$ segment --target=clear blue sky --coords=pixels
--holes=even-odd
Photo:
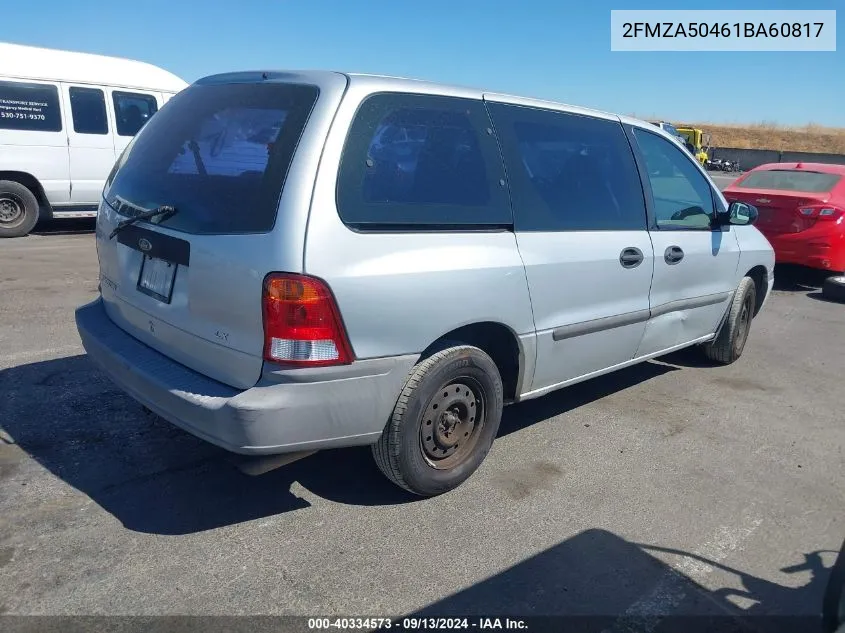
[[[678,121],[815,123],[845,127],[845,39],[839,35],[837,52],[799,53],[658,53],[610,52],[610,9],[652,9],[697,8],[673,1],[640,2],[593,0],[304,0],[147,0],[140,2],[77,0],[41,0],[4,2],[2,21],[7,27],[0,36],[14,42],[134,58],[160,65],[190,81],[211,73],[242,69],[317,68],[381,73],[436,80],[549,99],[630,114]],[[842,34],[845,6],[840,0],[818,0],[808,3],[795,0],[709,0],[696,5],[703,9],[839,9],[837,31]]]

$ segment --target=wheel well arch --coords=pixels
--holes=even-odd
[[[502,379],[505,402],[513,401],[518,394],[524,366],[524,352],[516,334],[511,328],[501,323],[492,321],[484,321],[469,324],[456,328],[444,334],[430,344],[421,354],[421,358],[426,358],[454,343],[461,343],[475,346],[486,352],[496,364]]]
[[[756,316],[760,309],[768,291],[768,272],[766,268],[760,264],[750,269],[745,275],[753,280],[756,292],[755,297],[754,316]]]
[[[14,181],[28,188],[35,196],[41,208],[43,216],[44,210],[52,214],[52,209],[42,185],[36,177],[27,172],[8,170],[0,170],[0,180],[5,180]]]

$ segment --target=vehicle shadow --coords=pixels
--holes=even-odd
[[[564,414],[592,402],[658,377],[679,368],[663,363],[650,361],[597,377],[570,387],[555,391],[547,395],[510,406],[504,409],[498,437],[502,437],[521,430],[548,418]]]
[[[831,298],[825,297],[821,291],[814,291],[812,292],[808,292],[806,296],[811,299],[827,303],[836,304],[842,304],[842,302]]]
[[[697,346],[693,346],[679,350],[655,359],[655,362],[664,363],[671,367],[678,369],[683,368],[713,368],[719,365],[708,359],[704,354]]]
[[[46,236],[57,235],[71,235],[93,233],[96,227],[96,218],[69,218],[67,219],[56,219],[39,222],[31,233],[34,235]]]
[[[409,497],[383,479],[366,448],[322,452],[283,468],[255,477],[243,474],[236,466],[237,457],[174,427],[157,416],[143,414],[141,407],[112,383],[84,354],[70,357],[24,365],[0,371],[0,392],[12,395],[0,401],[0,425],[21,449],[65,482],[87,495],[133,531],[170,535],[194,533],[308,507],[309,503],[291,489],[295,482],[315,494],[351,504],[366,505],[402,503]],[[14,472],[0,470],[0,481],[14,476]],[[354,473],[353,478],[339,473]]]
[[[815,633],[821,630],[821,604],[830,569],[825,565],[820,552],[803,554],[804,560],[780,569],[783,574],[809,573],[809,581],[799,586],[787,586],[757,577],[704,557],[681,551],[630,542],[608,531],[591,528],[504,571],[423,608],[405,617],[450,617],[471,616],[492,618],[493,614],[505,614],[507,619],[526,618],[527,630],[603,633],[729,632],[738,631]],[[730,584],[714,590],[706,588],[667,563],[685,560],[685,569],[714,570],[717,581],[708,576],[708,585]],[[502,629],[515,628],[502,619]]]
[[[780,291],[805,292],[809,290],[818,289],[823,285],[825,277],[829,274],[824,271],[814,269],[796,265],[778,264],[775,268],[775,279],[774,290]]]
[[[309,507],[309,502],[297,493],[300,485],[306,492],[341,503],[356,505],[384,505],[409,503],[420,499],[390,484],[377,469],[368,447],[324,451],[255,478],[242,473],[235,464],[237,457],[190,435],[154,415],[145,415],[138,404],[113,384],[84,354],[70,357],[18,366],[0,371],[0,392],[11,395],[0,400],[0,428],[25,452],[52,473],[90,498],[130,529],[138,532],[173,535],[194,533]],[[645,363],[530,402],[506,408],[500,435],[505,435],[673,370],[655,363]],[[0,469],[0,481],[14,476],[14,471]]]

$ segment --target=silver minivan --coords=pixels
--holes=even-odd
[[[753,225],[757,209],[743,203],[728,204],[701,167],[665,132],[646,122],[571,106],[404,79],[328,72],[243,72],[203,78],[170,100],[133,140],[109,176],[98,212],[96,242],[100,268],[100,298],[76,310],[76,321],[85,350],[116,383],[142,405],[190,433],[238,454],[268,455],[370,444],[378,466],[393,483],[426,497],[454,489],[479,467],[497,433],[503,407],[685,347],[697,345],[713,362],[731,363],[741,356],[752,321],[772,291],[774,259],[773,249]]]

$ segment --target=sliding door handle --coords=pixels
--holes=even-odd
[[[640,265],[644,259],[644,255],[640,249],[633,247],[627,247],[621,253],[619,259],[621,265],[625,268],[634,268]]]
[[[664,254],[664,258],[667,264],[672,265],[679,263],[683,259],[684,253],[682,249],[678,246],[671,246],[666,249]]]

